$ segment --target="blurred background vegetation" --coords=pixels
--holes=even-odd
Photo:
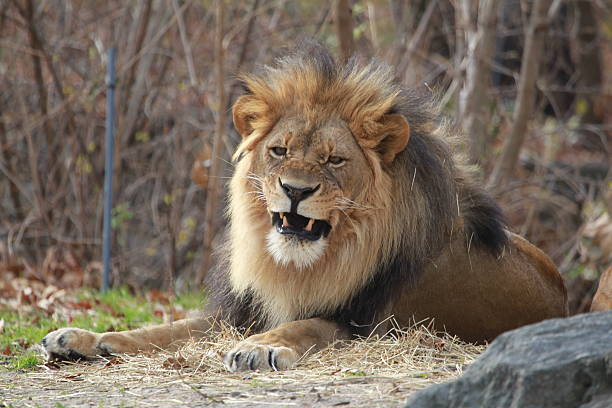
[[[468,135],[465,150],[506,212],[511,229],[522,234],[548,253],[560,268],[569,287],[573,313],[587,309],[599,275],[612,261],[612,187],[610,173],[612,130],[612,5],[604,0],[244,0],[0,0],[0,282],[0,299],[13,278],[26,278],[61,287],[96,287],[100,284],[105,120],[105,74],[108,49],[118,49],[113,227],[113,285],[183,291],[198,286],[210,263],[211,248],[220,240],[225,222],[222,213],[226,179],[231,173],[230,156],[239,139],[231,124],[231,104],[242,93],[235,74],[271,61],[304,38],[314,38],[330,47],[340,60],[354,54],[382,59],[394,67],[400,82],[435,94],[448,118]]]

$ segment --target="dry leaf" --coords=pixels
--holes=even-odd
[[[166,369],[173,369],[177,370],[182,369],[188,367],[187,361],[184,357],[180,356],[176,357],[170,357],[165,360],[162,364],[162,367]]]
[[[42,365],[44,367],[51,370],[58,370],[62,367],[57,362],[53,361],[48,361]]]
[[[85,379],[81,377],[81,374],[76,374],[74,375],[68,375],[61,377],[64,379],[66,379],[72,381],[82,381]]]
[[[211,157],[212,151],[209,145],[205,144],[203,147],[202,151],[197,154],[193,166],[192,165],[191,177],[195,184],[196,184],[201,188],[205,190],[208,182],[208,177],[209,169],[211,165]]]
[[[116,365],[125,363],[127,361],[126,360],[118,356],[112,356],[106,363],[104,366],[104,368],[108,368]]]
[[[149,301],[152,302],[159,302],[165,304],[166,304],[170,302],[170,296],[169,294],[156,289],[152,289],[146,296]]]

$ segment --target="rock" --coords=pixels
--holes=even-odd
[[[412,408],[508,407],[515,408],[612,408],[612,310],[575,316],[570,318],[553,319],[520,328],[503,334],[493,341],[486,351],[458,378],[453,381],[428,387],[415,393],[408,398],[405,406]]]

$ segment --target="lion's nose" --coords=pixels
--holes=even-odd
[[[320,188],[320,184],[314,187],[297,187],[287,184],[283,184],[282,180],[279,177],[279,183],[282,188],[287,196],[292,202],[292,207],[296,206],[301,201],[311,196]]]

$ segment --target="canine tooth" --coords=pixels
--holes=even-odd
[[[306,231],[311,231],[314,223],[315,221],[315,219],[311,218],[308,223],[306,227],[305,228]]]
[[[283,221],[283,227],[285,227],[289,226],[289,224],[287,218],[284,216],[282,217]]]
[[[279,214],[281,219],[283,219],[285,217],[284,212],[280,212]]]

